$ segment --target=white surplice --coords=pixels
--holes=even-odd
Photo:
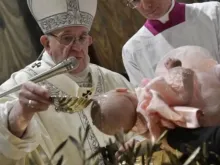
[[[122,54],[123,62],[131,82],[136,86],[140,84],[143,78],[153,78],[155,75],[155,69],[158,63],[165,55],[165,54],[174,49],[181,46],[191,45],[200,46],[205,48],[210,51],[213,57],[219,62],[220,62],[220,4],[219,2],[210,2],[187,4],[183,5],[173,1],[174,5],[171,6],[172,10],[167,13],[160,19],[151,21],[147,21],[144,26],[141,27],[139,31],[132,36],[126,43],[123,48]],[[155,29],[158,30],[155,33]],[[174,22],[178,22],[175,24]]]
[[[1,164],[8,165],[31,165],[31,160],[38,165],[44,165],[46,164],[56,148],[60,143],[67,139],[69,135],[70,135],[78,139],[79,126],[82,127],[82,132],[84,132],[87,125],[91,126],[85,146],[87,155],[89,155],[95,151],[97,147],[106,145],[110,136],[105,135],[98,130],[92,123],[90,115],[90,106],[83,111],[78,113],[70,114],[59,112],[59,113],[54,110],[54,106],[50,106],[48,110],[46,111],[35,114],[34,118],[29,125],[27,130],[22,139],[16,137],[8,131],[8,125],[7,121],[8,115],[14,104],[17,100],[17,93],[0,99],[0,158]],[[56,94],[60,93],[72,96],[81,96],[93,87],[93,92],[91,96],[103,93],[115,88],[124,87],[131,89],[133,88],[126,79],[117,73],[111,71],[93,64],[90,64],[89,69],[89,74],[84,78],[77,78],[67,74],[58,75],[42,83],[48,87],[51,93]],[[41,61],[36,61],[25,68],[11,75],[11,78],[1,85],[1,92],[5,91],[16,85],[26,81],[35,75],[39,74],[55,65],[49,55],[45,52]],[[64,155],[66,165],[80,165],[82,163],[77,150],[69,141],[60,154]],[[89,80],[88,76],[91,76],[91,86],[89,86]],[[100,155],[100,164],[102,164],[101,157]]]

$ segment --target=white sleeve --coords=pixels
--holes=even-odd
[[[215,3],[211,5],[215,5],[215,12],[214,10],[215,14],[213,14],[212,18],[214,23],[215,23],[217,36],[215,37],[217,37],[218,47],[218,53],[219,57],[217,57],[217,61],[218,60],[220,59],[220,3],[218,2],[212,2]]]
[[[19,160],[23,158],[29,153],[33,151],[38,146],[40,138],[39,130],[35,119],[33,118],[30,123],[23,137],[19,138],[13,135],[8,129],[8,116],[15,103],[17,102],[17,98],[16,94],[11,95],[6,97],[0,98],[0,160],[5,160],[10,161]],[[13,87],[13,86],[29,79],[29,75],[23,71],[12,74],[11,78],[4,83],[0,86],[0,93],[9,89]]]
[[[134,87],[126,78],[119,74],[117,74],[114,76],[115,80],[113,83],[116,83],[116,81],[119,87],[124,87],[128,89],[129,89],[129,90],[134,92]]]
[[[144,77],[144,76],[136,62],[133,57],[133,54],[124,48],[123,47],[122,53],[122,57],[124,66],[129,77],[130,81],[135,87],[140,85],[141,81]]]

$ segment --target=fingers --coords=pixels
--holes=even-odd
[[[32,82],[29,82],[25,83],[22,87],[22,89],[29,91],[31,93],[35,94],[39,96],[43,96],[43,98],[49,99],[50,95],[49,96],[49,91],[47,89],[40,86]]]
[[[43,111],[47,109],[48,109],[49,105],[50,104],[41,103],[43,102],[38,102],[33,100],[21,99],[20,102],[23,106],[24,107],[28,109],[31,109],[36,111],[40,110],[38,111]]]
[[[28,100],[36,100],[43,103],[47,104],[50,103],[47,99],[47,96],[46,99],[42,97],[38,97],[42,95],[40,94],[38,94],[38,95],[33,92],[33,93],[27,90],[21,90],[20,94],[19,95],[19,96]]]
[[[159,119],[157,115],[152,114],[150,115],[149,116],[148,128],[151,135],[151,139],[153,142],[160,136],[161,132],[161,127],[162,127]]]
[[[117,87],[116,92],[128,92],[128,89],[126,88],[118,88]]]
[[[117,151],[115,155],[118,160],[120,160],[122,153],[126,151],[126,150],[130,150],[128,149],[133,147],[131,146],[135,146],[138,142],[137,140],[133,139],[131,140],[130,140],[124,144],[125,145],[120,146],[119,150]]]
[[[121,154],[127,150],[130,150],[128,149],[132,147],[133,144],[134,146],[135,140],[131,140],[133,141],[130,141],[121,146],[117,152],[115,154],[116,158],[119,159],[120,159]]]
[[[38,85],[33,83],[34,82],[26,82],[28,83],[24,83],[19,94],[19,102],[23,109],[23,110],[30,111],[42,111],[48,109],[48,106],[51,104],[49,92],[47,89],[42,87]]]
[[[175,128],[175,124],[170,121],[169,121],[165,119],[161,119],[161,125],[166,128],[173,129]]]
[[[165,130],[168,128],[171,129],[173,129],[177,126],[172,122],[170,121],[165,119],[158,115],[159,114],[153,113],[155,114],[150,114],[149,116],[149,120],[148,125],[149,131],[151,135],[153,141],[157,140],[161,135],[164,131]]]
[[[150,79],[144,78],[141,82],[141,85],[139,86],[144,87],[150,82]]]

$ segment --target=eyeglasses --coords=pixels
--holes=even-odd
[[[141,0],[126,0],[126,5],[131,8],[133,9],[137,8],[140,3]]]
[[[87,33],[85,33],[78,37],[76,37],[72,35],[66,35],[58,36],[51,33],[47,35],[50,35],[56,38],[59,43],[65,45],[70,45],[68,44],[73,43],[75,44],[77,42],[82,45],[84,45],[86,42],[89,36],[89,34]]]

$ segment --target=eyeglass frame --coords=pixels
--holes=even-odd
[[[75,44],[78,42],[80,45],[85,45],[86,42],[85,42],[88,37],[91,36],[87,33],[85,33],[78,37],[76,37],[72,35],[62,35],[65,36],[70,36],[74,38],[67,44],[63,44],[65,43],[61,42],[62,36],[58,36],[52,33],[48,33],[47,35],[49,36],[53,36],[60,44],[67,46],[72,43]],[[83,36],[85,36],[86,37],[83,42],[79,40],[81,39],[80,38]]]
[[[137,1],[139,2],[134,2],[134,0],[126,0],[126,6],[132,8],[130,9],[134,9],[137,8],[140,3],[141,0]],[[134,3],[135,3],[135,4],[134,5]]]

